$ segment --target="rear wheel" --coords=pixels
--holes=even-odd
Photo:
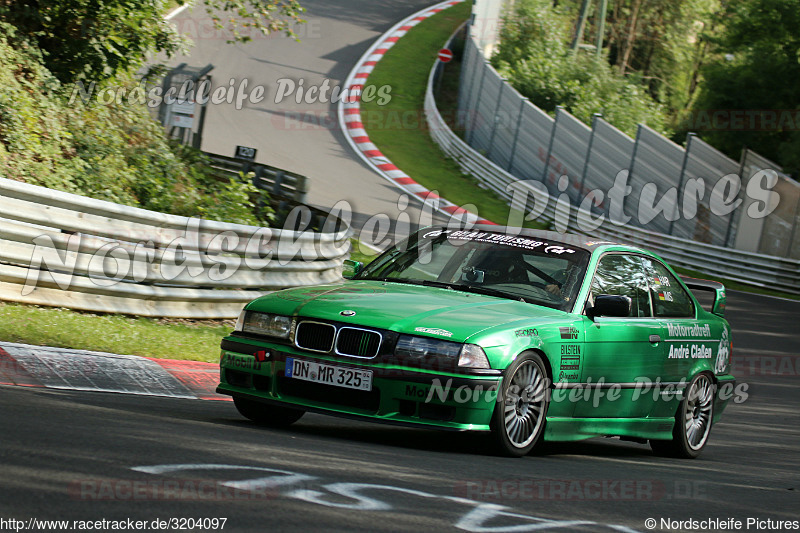
[[[274,427],[286,427],[292,424],[301,418],[306,411],[259,402],[234,395],[233,400],[235,405],[240,414],[254,422]]]
[[[544,429],[546,413],[549,403],[547,374],[545,364],[539,355],[530,353],[521,356],[507,368],[504,374],[501,393],[493,414],[491,426],[496,450],[503,455],[521,457],[530,452],[540,439]]]
[[[706,374],[699,374],[689,384],[675,416],[675,423],[672,440],[650,440],[650,446],[656,454],[666,456],[688,458],[696,458],[701,452],[708,440],[713,418],[715,387],[711,377]]]

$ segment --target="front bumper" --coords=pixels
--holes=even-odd
[[[221,375],[217,393],[245,397],[268,404],[290,405],[310,411],[398,424],[456,430],[487,431],[496,401],[496,393],[500,380],[500,372],[477,376],[437,372],[381,363],[374,364],[357,360],[344,360],[301,351],[291,346],[262,342],[252,343],[227,340],[223,342],[220,365]],[[364,391],[295,379],[286,376],[285,367],[287,357],[373,372],[372,390]],[[259,363],[255,354],[261,351]]]

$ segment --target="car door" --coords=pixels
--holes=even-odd
[[[664,367],[661,374],[662,381],[666,384],[676,383],[691,378],[690,373],[699,359],[710,359],[716,354],[720,339],[713,340],[710,324],[706,321],[696,319],[695,303],[692,298],[666,266],[654,259],[644,258],[643,262],[653,304],[653,314],[662,326],[662,333],[664,356]]]
[[[582,397],[576,404],[573,416],[583,418],[644,418],[650,413],[654,403],[652,393],[646,389],[659,377],[663,367],[663,346],[661,342],[662,324],[652,316],[652,306],[642,256],[634,254],[609,252],[601,257],[592,279],[589,302],[593,302],[595,297],[604,294],[628,296],[631,300],[631,311],[626,317],[584,316],[585,341],[581,369],[581,381],[586,385],[602,383],[590,395]]]

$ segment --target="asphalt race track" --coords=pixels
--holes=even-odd
[[[800,303],[730,291],[728,314],[734,333],[735,376],[748,385],[746,402],[730,406],[723,421],[714,427],[709,444],[697,461],[654,457],[647,446],[610,439],[551,445],[541,454],[514,460],[487,455],[482,436],[392,427],[309,414],[285,431],[260,427],[241,418],[231,403],[2,386],[0,519],[87,520],[227,519],[224,531],[310,530],[357,531],[438,530],[499,531],[553,530],[566,531],[646,531],[645,519],[656,518],[658,532],[682,528],[661,528],[660,520],[742,520],[752,519],[797,520],[800,423],[796,329]]]
[[[188,56],[177,56],[167,64],[174,65],[185,62],[192,67],[214,64],[212,73],[214,86],[228,86],[232,79],[236,88],[247,79],[247,94],[256,86],[264,87],[264,99],[255,105],[246,99],[238,110],[235,104],[208,105],[202,150],[232,156],[237,144],[258,149],[256,161],[303,174],[310,178],[309,202],[327,208],[345,199],[353,209],[355,227],[359,229],[370,216],[384,214],[394,221],[406,204],[397,205],[402,193],[355,156],[338,124],[335,103],[318,101],[296,103],[301,81],[304,89],[329,81],[329,88],[341,86],[356,62],[374,41],[398,21],[434,3],[429,0],[393,0],[377,2],[358,0],[306,0],[301,3],[307,10],[304,16],[307,23],[296,27],[300,42],[278,35],[267,37],[253,35],[253,41],[245,44],[227,45],[227,34],[213,30],[204,11],[200,7],[182,12],[173,19],[179,31],[191,37],[195,44]],[[407,210],[413,225],[420,222],[420,203],[413,200]],[[283,96],[290,84],[295,83],[295,91]],[[438,216],[435,221],[447,221],[446,217]]]

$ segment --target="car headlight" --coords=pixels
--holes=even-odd
[[[429,360],[435,358],[445,358],[456,361],[459,367],[472,368],[491,368],[485,353],[481,347],[473,344],[464,344],[418,336],[401,335],[395,348],[395,355],[406,359],[417,360]]]
[[[482,348],[480,346],[472,344],[464,344],[460,352],[458,364],[459,367],[476,368],[488,369],[491,368],[486,355]]]
[[[289,338],[293,318],[286,316],[250,311],[243,311],[238,320],[236,326],[237,331],[273,337],[284,338]]]
[[[454,359],[459,355],[462,345],[459,343],[434,339],[426,337],[402,335],[398,340],[395,350],[395,355],[401,357],[421,360],[436,357],[446,357]]]

